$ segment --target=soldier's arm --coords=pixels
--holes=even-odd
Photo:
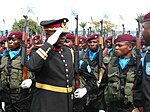
[[[79,67],[79,70],[82,75],[82,78],[83,76],[86,80],[86,84],[84,86],[87,90],[88,92],[96,88],[97,88],[97,80],[95,76],[94,75],[93,71],[91,69],[90,65],[86,64],[88,63],[84,61],[81,67],[80,69]]]
[[[46,42],[42,47],[37,50],[36,49],[36,53],[35,51],[30,58],[26,63],[27,68],[31,71],[37,72],[40,71],[40,70],[42,67],[48,56],[48,52],[53,48],[53,46]]]
[[[142,66],[140,66],[139,69],[136,74],[135,79],[134,85],[132,90],[133,92],[133,103],[135,107],[142,107],[142,86],[141,88],[142,84]]]

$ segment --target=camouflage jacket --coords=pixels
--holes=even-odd
[[[136,62],[134,57],[132,56],[130,60],[124,69],[121,69],[120,64],[119,66],[119,61],[117,57],[113,57],[113,58],[109,64],[108,67],[108,85],[106,89],[105,88],[105,93],[106,101],[107,103],[111,102],[115,100],[120,100],[120,99],[124,100],[124,103],[130,102],[134,102],[131,100],[133,100],[132,91],[132,86],[133,88],[136,72]]]
[[[9,56],[7,53],[6,55],[2,57],[0,68],[1,76],[1,85],[0,89],[3,90],[13,89],[17,89],[20,88],[20,84],[22,83],[23,79],[22,67],[21,62],[21,56],[19,55],[15,56],[14,58],[10,60],[9,57]],[[28,71],[28,78],[31,78],[32,76],[31,72]]]

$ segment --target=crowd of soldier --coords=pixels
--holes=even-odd
[[[148,107],[147,106],[150,102],[147,95],[149,91],[144,90],[144,101],[142,98],[142,90],[141,86],[143,74],[143,67],[144,67],[146,78],[150,73],[149,67],[149,62],[147,54],[149,54],[148,48],[149,42],[148,38],[146,43],[142,36],[141,41],[141,62],[137,63],[136,55],[134,51],[136,46],[136,37],[130,34],[123,34],[115,36],[110,36],[103,40],[104,45],[100,47],[100,43],[101,39],[99,34],[91,34],[89,37],[81,36],[78,37],[79,44],[78,45],[78,54],[79,56],[78,61],[74,57],[74,42],[75,38],[74,34],[67,32],[59,31],[59,28],[56,32],[52,30],[52,25],[60,23],[65,20],[67,23],[68,19],[60,19],[62,20],[50,21],[44,21],[40,23],[44,28],[47,38],[44,44],[41,39],[41,36],[37,35],[32,38],[28,38],[26,47],[27,49],[27,61],[28,79],[22,79],[23,75],[21,63],[21,46],[22,32],[18,31],[12,31],[7,37],[3,36],[0,40],[1,48],[0,47],[1,52],[0,56],[1,60],[0,71],[1,69],[1,85],[0,98],[2,106],[2,110],[5,110],[7,112],[44,112],[48,111],[51,112],[57,112],[61,111],[68,112],[138,112],[148,112]],[[58,81],[58,85],[54,75],[58,73],[57,79],[62,72],[64,68],[66,74],[65,78],[66,82]],[[150,12],[144,16],[144,28],[150,28],[147,24],[150,20]],[[74,72],[73,67],[75,60],[79,63],[78,67],[79,71],[79,79]],[[100,60],[100,51],[104,51],[102,53],[101,67],[99,64]],[[7,39],[8,44],[9,50],[7,50],[5,44]],[[55,73],[51,77],[45,74],[51,73],[51,72]],[[62,60],[61,65],[57,65],[57,60],[58,62]],[[60,90],[56,89],[53,85],[60,87]],[[58,53],[62,58],[58,61],[58,57]],[[64,103],[60,103],[66,99],[68,100]],[[55,64],[50,66],[49,62]],[[64,59],[64,55],[68,57]],[[50,67],[50,71],[46,70]],[[73,90],[69,87],[73,86]],[[148,81],[143,84],[148,84]],[[60,94],[53,94],[55,93],[62,93]],[[64,99],[59,98],[62,96]],[[51,50],[51,52],[48,56],[48,54]],[[60,66],[64,64],[64,67]],[[45,80],[46,84],[43,83]],[[52,78],[48,80],[48,78]],[[55,79],[53,82],[53,78]],[[52,91],[49,93],[47,92]]]

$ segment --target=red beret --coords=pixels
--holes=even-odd
[[[87,40],[88,39],[84,36],[80,36],[78,37],[79,41],[81,41],[86,42]]]
[[[33,40],[38,39],[40,39],[40,35],[35,35],[33,38]]]
[[[97,34],[91,34],[87,39],[87,41],[94,39],[95,39],[99,38],[99,35]]]
[[[27,41],[30,41],[30,37],[29,38],[28,36]]]
[[[74,40],[75,38],[74,34],[70,33],[68,33],[65,35],[67,39]]]
[[[2,43],[2,38],[0,38],[0,43]]]
[[[141,38],[141,43],[145,43],[145,42],[144,38]]]
[[[62,28],[63,29],[63,33],[67,33],[68,31],[66,23],[69,21],[67,18],[61,18],[63,19],[54,20],[56,19],[49,20],[41,21],[40,25],[43,26],[44,31],[45,30],[49,30],[54,31],[59,28]]]
[[[22,39],[22,37],[23,33],[20,31],[12,31],[8,36],[8,38],[15,38]]]
[[[149,21],[150,21],[150,12],[144,15],[144,22]]]
[[[6,40],[6,36],[2,36],[0,42],[5,42]]]
[[[129,34],[122,34],[118,36],[117,37],[115,40],[115,42],[122,42],[122,41],[135,42],[136,41],[136,37]]]
[[[108,40],[112,40],[113,36],[109,36],[106,38],[106,42]]]

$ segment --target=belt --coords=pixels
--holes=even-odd
[[[72,92],[73,88],[71,87],[65,88],[67,87],[60,87],[46,84],[44,84],[36,82],[36,87],[42,89],[56,92],[64,93],[68,93]]]

